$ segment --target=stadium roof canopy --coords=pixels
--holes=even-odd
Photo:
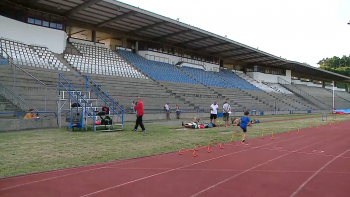
[[[297,62],[284,59],[221,36],[187,24],[138,8],[127,4],[112,0],[30,0],[32,4],[37,4],[42,6],[60,8],[51,10],[64,16],[70,21],[76,21],[86,23],[95,28],[102,28],[137,38],[141,40],[146,40],[169,44],[209,55],[220,57],[221,59],[232,60],[250,65],[263,65],[271,67],[278,67],[292,70],[292,71],[321,78],[325,78],[332,80],[350,81],[350,77],[330,72]]]

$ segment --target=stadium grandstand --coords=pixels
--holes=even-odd
[[[146,120],[165,119],[164,103],[169,102],[172,110],[177,103],[182,109],[183,117],[189,118],[194,116],[207,117],[210,103],[217,101],[220,105],[225,101],[230,103],[235,113],[240,114],[245,111],[251,111],[258,115],[301,113],[313,113],[338,109],[350,108],[349,77],[327,71],[302,63],[278,57],[227,38],[201,29],[127,4],[112,0],[67,0],[63,1],[49,0],[1,0],[0,5],[0,72],[0,118],[21,118],[28,109],[35,109],[36,113],[52,119],[51,123],[72,127],[74,111],[85,110],[86,119],[85,123],[94,127],[102,108],[107,106],[115,127],[122,126],[125,121],[134,121],[135,117],[130,104],[139,96],[143,98]]]

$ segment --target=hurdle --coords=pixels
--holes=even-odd
[[[197,154],[196,153],[197,150],[195,149],[189,149],[181,148],[179,151],[179,155],[184,155],[182,154],[186,151],[193,151],[193,156],[196,157],[199,155]]]
[[[317,121],[314,121],[310,122],[310,128],[312,128],[312,123],[317,123],[317,130],[319,127],[319,122]]]
[[[332,122],[333,123],[336,121],[338,121],[338,125],[340,122],[340,120],[338,119],[333,119]]]
[[[274,140],[274,132],[269,130],[263,130],[262,132],[261,139],[264,139],[264,133],[271,133],[271,140]]]
[[[199,150],[198,148],[202,147],[203,148],[207,148],[207,152],[210,153],[211,151],[209,146],[196,145],[193,149],[196,151],[200,151]]]
[[[209,153],[209,151],[211,152],[213,151],[209,148],[212,147],[209,145],[214,144],[219,145],[220,149],[224,149],[224,147],[222,143],[216,142],[209,142],[208,146],[207,147]]]
[[[209,153],[211,152],[209,144],[208,146],[196,145],[193,149],[189,149],[181,148],[179,151],[179,155],[183,155],[183,153],[187,151],[191,151],[193,152],[193,156],[196,157],[199,155],[195,152],[199,151],[199,149],[197,148],[204,147],[202,148],[207,148],[207,152]]]
[[[332,121],[323,121],[323,125],[326,125],[324,124],[328,122],[330,126],[332,125]]]
[[[325,121],[327,121],[327,113],[323,112],[322,115],[322,122]]]
[[[289,134],[291,133],[291,129],[297,129],[297,136],[299,133],[299,128],[297,127],[289,127],[288,135]]]
[[[243,135],[241,134],[232,134],[232,136],[230,142],[230,143],[234,143],[234,136],[241,137],[242,138],[240,142],[240,144],[244,144],[242,143],[243,139]]]

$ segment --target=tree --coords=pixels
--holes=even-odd
[[[335,56],[331,58],[324,58],[317,63],[320,67],[321,69],[337,73],[348,76],[350,76],[350,56],[348,56],[344,55],[344,56],[340,58],[336,56]]]

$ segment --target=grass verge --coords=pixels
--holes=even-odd
[[[63,129],[51,129],[32,131],[0,133],[0,177],[6,177],[23,174],[57,169],[110,161],[151,155],[176,151],[182,148],[191,148],[197,144],[204,145],[211,141],[217,141],[224,142],[229,140],[232,133],[232,127],[224,128],[224,127],[200,130],[176,130],[180,125],[158,124],[146,124],[147,133],[132,132],[133,123],[126,123],[124,131],[112,133],[87,131],[81,132],[70,132]],[[289,127],[295,126],[301,129],[309,127],[310,121],[321,121],[321,118],[308,115],[292,115],[294,116],[273,117],[261,118],[261,121],[293,119],[288,121],[260,123],[248,128],[247,138],[259,137],[262,130],[268,129],[278,133],[288,131]],[[336,116],[341,121],[350,120],[350,116]]]

